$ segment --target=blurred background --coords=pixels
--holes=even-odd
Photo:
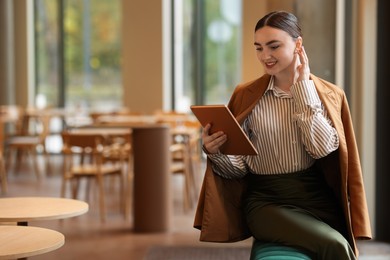
[[[259,77],[263,72],[256,58],[253,43],[254,25],[263,15],[274,10],[284,10],[292,12],[299,18],[303,32],[304,45],[309,57],[311,72],[342,87],[348,96],[361,158],[369,208],[375,237],[379,240],[390,241],[390,229],[387,221],[390,217],[390,184],[387,161],[389,142],[388,127],[389,91],[389,79],[387,75],[389,56],[388,0],[164,0],[0,0],[0,105],[15,105],[28,109],[58,109],[69,113],[64,120],[54,120],[49,124],[53,134],[48,136],[46,147],[50,153],[61,153],[61,139],[58,133],[63,130],[64,125],[80,125],[92,123],[92,113],[112,113],[124,110],[149,115],[162,111],[174,111],[178,113],[190,114],[189,106],[193,104],[226,104],[236,85]]]

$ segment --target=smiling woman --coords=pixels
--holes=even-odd
[[[335,85],[311,73],[308,56],[303,46],[304,42],[298,20],[294,14],[283,11],[272,11],[261,18],[255,26],[254,37],[257,58],[264,68],[265,73],[256,79],[238,85],[231,96],[228,106],[259,153],[254,156],[249,154],[239,155],[225,154],[222,148],[232,136],[228,136],[228,131],[211,132],[211,123],[205,125],[202,134],[203,149],[208,158],[206,172],[195,221],[195,227],[201,229],[201,240],[208,241],[232,242],[252,236],[262,244],[271,243],[303,249],[316,259],[357,259],[358,252],[355,239],[371,239],[371,232],[364,186],[355,137],[348,105],[344,91]]]

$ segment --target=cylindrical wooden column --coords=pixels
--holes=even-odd
[[[172,209],[171,188],[170,160],[171,156],[169,150],[171,142],[170,130],[168,126],[158,125],[147,125],[149,126],[133,127],[134,167],[134,185],[133,200],[134,232],[164,232],[169,231],[171,224]]]

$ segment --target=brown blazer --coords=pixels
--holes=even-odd
[[[340,201],[343,208],[349,233],[347,238],[357,255],[355,239],[370,239],[372,235],[368,213],[359,156],[348,104],[344,91],[333,84],[315,76],[311,75],[320,98],[327,111],[328,115],[339,135],[339,149],[316,162],[322,169],[326,179]],[[233,242],[242,240],[251,236],[244,219],[241,203],[242,195],[246,185],[246,179],[225,179],[213,173],[208,159],[194,222],[194,227],[201,230],[200,240],[211,242]],[[241,85],[235,89],[228,106],[239,122],[242,123],[255,106],[266,90],[270,79],[270,75],[265,75],[255,80]]]

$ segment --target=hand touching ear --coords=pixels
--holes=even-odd
[[[297,66],[296,71],[298,75],[297,81],[308,80],[309,80],[310,76],[310,72],[309,61],[307,55],[303,46],[301,48],[296,50],[299,57],[300,64]]]

